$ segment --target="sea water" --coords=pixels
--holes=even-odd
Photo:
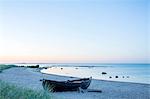
[[[92,77],[94,79],[104,80],[115,81],[127,82],[142,83],[150,84],[150,64],[108,64],[90,63],[71,63],[73,64],[66,63],[60,64],[54,63],[56,64],[39,64],[41,68],[42,67],[49,67],[49,68],[41,70],[41,72],[49,74],[61,75],[64,76],[81,77],[81,78],[88,77]],[[35,64],[16,64],[19,65],[37,65]],[[102,72],[104,72],[107,74],[102,74]]]

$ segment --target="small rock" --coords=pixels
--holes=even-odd
[[[102,72],[102,74],[108,74],[106,72]]]

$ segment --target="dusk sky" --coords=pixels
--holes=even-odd
[[[148,59],[150,55],[148,44],[148,41],[150,44],[149,35],[149,23],[150,23],[148,18],[149,14],[149,0],[0,0],[0,63],[33,62],[37,62],[70,63],[79,63],[77,62],[89,63],[149,63]]]

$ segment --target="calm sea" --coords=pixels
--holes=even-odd
[[[65,76],[80,77],[88,77],[92,76],[92,78],[97,79],[103,80],[116,81],[128,82],[143,83],[150,84],[150,64],[108,64],[90,63],[70,63],[72,64],[67,63],[57,64],[58,63],[54,63],[52,64],[39,64],[41,68],[42,67],[49,67],[51,68],[41,70],[41,72],[51,74],[61,75]],[[19,65],[37,65],[35,64],[16,64]],[[107,74],[102,74],[102,72],[104,72]]]

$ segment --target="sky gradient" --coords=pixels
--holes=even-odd
[[[82,1],[78,0],[26,0],[0,0],[0,63],[27,62],[55,62],[62,63],[66,62],[71,63],[81,62],[86,63],[90,63],[94,62],[99,63],[145,63],[149,62],[148,57],[149,59],[150,55],[148,43],[150,43],[149,39],[149,21],[148,16],[149,8],[149,4],[148,0],[87,0]]]

